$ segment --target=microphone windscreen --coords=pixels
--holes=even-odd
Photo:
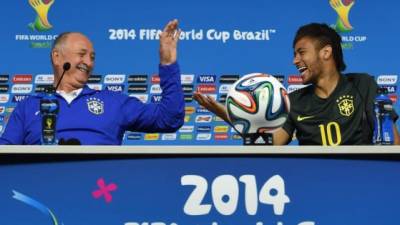
[[[69,62],[65,62],[67,63],[64,63],[63,67],[64,71],[66,71],[70,69],[71,65]]]

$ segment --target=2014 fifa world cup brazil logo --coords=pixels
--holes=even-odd
[[[54,2],[56,0],[29,0],[29,3],[36,12],[37,14],[35,21],[29,24],[29,27],[33,30],[42,31],[46,31],[51,29],[52,27],[48,20],[48,13],[50,8]]]
[[[336,12],[338,16],[335,27],[336,31],[341,32],[348,32],[352,30],[353,30],[353,28],[349,21],[349,13],[351,9],[355,2],[355,0],[329,0],[329,2],[331,6]]]

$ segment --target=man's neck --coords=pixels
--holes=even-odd
[[[318,97],[323,98],[328,98],[332,93],[335,89],[339,81],[341,75],[340,74],[336,69],[332,69],[322,74],[319,79],[315,85],[315,93]]]
[[[76,90],[78,90],[84,87],[76,87],[69,84],[65,84],[61,83],[57,90],[58,91],[63,91],[65,93],[70,93]]]

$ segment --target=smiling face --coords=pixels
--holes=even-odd
[[[62,81],[61,86],[67,86],[73,89],[78,89],[83,87],[86,83],[89,77],[94,66],[95,53],[92,44],[87,37],[79,33],[70,33],[64,38],[66,39],[62,41],[57,45],[56,45],[52,52],[52,59],[55,72],[55,82],[59,80],[61,75],[63,71],[63,67],[64,63],[68,62],[71,64],[71,68],[66,72]]]
[[[323,72],[324,66],[324,61],[326,52],[325,47],[321,48],[320,49],[318,41],[308,37],[304,37],[297,41],[294,47],[294,56],[293,63],[296,67],[301,75],[303,80],[303,84],[311,84],[316,83],[318,79]]]

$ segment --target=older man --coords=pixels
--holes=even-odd
[[[143,104],[137,99],[122,94],[109,91],[99,91],[90,89],[86,84],[94,66],[95,54],[91,41],[81,33],[75,32],[62,33],[55,41],[51,53],[51,59],[54,71],[54,87],[58,83],[64,70],[63,65],[68,62],[72,65],[66,72],[57,90],[56,96],[59,102],[60,110],[57,121],[57,137],[64,140],[77,139],[81,144],[100,145],[106,144],[117,145],[121,144],[125,130],[147,132],[174,132],[183,124],[184,112],[184,100],[180,80],[180,74],[179,67],[176,61],[177,55],[176,47],[179,35],[177,19],[167,24],[160,37],[160,58],[159,75],[161,80],[162,100],[159,104]],[[28,98],[17,106],[11,116],[4,132],[0,140],[0,144],[41,144],[41,118],[39,107],[43,93]]]

